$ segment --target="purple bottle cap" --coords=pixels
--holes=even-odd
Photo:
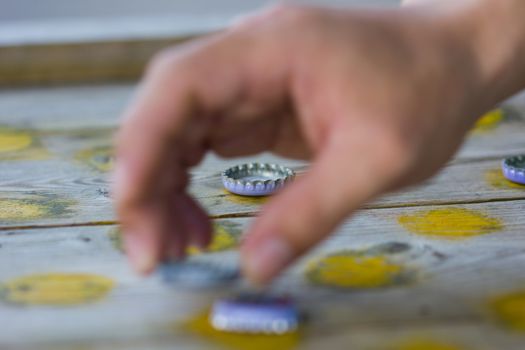
[[[521,155],[519,156],[511,157],[504,159],[502,163],[502,167],[503,175],[510,181],[521,184],[525,184],[525,155]]]
[[[248,196],[264,196],[269,195],[280,189],[293,180],[295,176],[294,171],[289,168],[274,164],[254,163],[248,163],[229,168],[222,173],[222,181],[224,186],[228,191],[239,195]]]
[[[210,321],[213,327],[219,330],[230,332],[249,333],[282,334],[295,331],[297,329],[299,320],[299,314],[295,305],[291,300],[287,299],[264,296],[241,296],[231,299],[222,299],[215,302],[210,317]]]

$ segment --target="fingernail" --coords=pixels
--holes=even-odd
[[[271,237],[261,242],[251,253],[251,255],[247,257],[247,265],[246,267],[248,276],[259,283],[266,283],[280,272],[285,267],[290,263],[293,258],[293,253],[289,244],[283,240],[277,237]]]
[[[143,274],[147,274],[154,268],[155,262],[153,255],[147,249],[147,247],[143,245],[140,236],[132,233],[127,233],[124,235],[125,239],[125,249],[128,256],[133,267],[138,273]]]

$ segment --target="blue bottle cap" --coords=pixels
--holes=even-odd
[[[509,180],[513,182],[525,185],[525,155],[521,155],[519,156],[511,157],[504,159],[502,163],[502,167],[503,175]]]
[[[225,188],[229,191],[236,194],[246,196],[264,196],[269,195],[280,189],[293,180],[295,176],[295,172],[289,168],[275,164],[255,163],[249,163],[236,166],[225,170],[222,174],[222,181]]]
[[[179,287],[195,289],[203,289],[216,287],[231,283],[238,279],[240,275],[239,271],[237,267],[223,266],[213,265],[210,263],[191,261],[178,261],[176,262],[164,262],[159,267],[159,272],[162,278],[165,283]]]

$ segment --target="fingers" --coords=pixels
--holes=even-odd
[[[266,116],[280,111],[287,100],[286,81],[288,65],[283,63],[287,56],[268,40],[256,40],[255,34],[227,32],[159,56],[153,63],[125,115],[124,122],[117,138],[117,159],[113,190],[118,215],[124,230],[130,256],[137,270],[148,273],[161,258],[184,256],[186,244],[193,242],[205,247],[210,241],[208,219],[201,209],[184,194],[188,179],[187,168],[196,165],[210,148],[226,156],[248,155],[273,147],[278,120],[269,121]]]
[[[345,138],[352,137],[350,133],[331,141],[317,159],[308,173],[295,181],[292,185],[276,196],[263,211],[252,227],[242,247],[242,262],[245,275],[252,281],[258,284],[263,284],[271,280],[285,267],[304,252],[328,236],[345,217],[384,188],[386,178],[382,174],[377,160],[382,158],[373,157],[366,149],[367,144],[373,145],[365,140],[360,144],[351,144]]]
[[[174,84],[170,79],[157,76],[161,73],[153,73],[142,85],[134,102],[127,111],[117,139],[117,158],[114,190],[117,203],[117,209],[125,215],[127,207],[132,208],[146,199],[156,196],[161,187],[166,184],[158,181],[169,177],[170,185],[183,185],[185,173],[183,169],[175,167],[170,175],[163,175],[165,166],[164,162],[169,159],[173,166],[180,166],[177,162],[183,153],[186,145],[178,143],[179,149],[175,149],[175,143],[180,140],[179,135],[184,129],[184,125],[191,115],[192,102],[191,97],[192,91],[182,82],[178,85]]]
[[[179,214],[183,222],[185,230],[188,236],[189,241],[204,250],[211,242],[211,227],[209,218],[202,208],[187,194],[183,194],[178,196],[178,200],[176,202],[174,210]]]
[[[187,125],[192,113],[192,89],[181,76],[177,76],[175,71],[168,72],[167,62],[161,64],[150,72],[142,84],[134,101],[127,111],[117,139],[117,161],[114,179],[114,190],[117,212],[123,227],[127,251],[133,266],[139,273],[150,273],[158,261],[168,256],[183,256],[187,240],[184,228],[191,219],[182,219],[176,212],[181,210],[180,198],[175,201],[174,196],[184,191],[187,181],[186,167],[199,161],[205,150],[194,136],[195,144],[189,144],[186,140],[191,139],[190,131]],[[189,206],[184,213],[189,217],[203,217],[201,212],[195,213],[197,207]],[[185,138],[180,136],[185,132]]]
[[[135,271],[142,274],[148,274],[153,270],[156,264],[163,256],[162,239],[159,235],[162,231],[159,208],[152,206],[145,206],[139,210],[136,210],[133,215],[136,221],[132,224],[122,224],[123,233],[124,249]],[[160,232],[156,235],[152,235],[151,232]]]
[[[184,258],[187,244],[192,242],[201,247],[206,247],[210,241],[210,228],[209,219],[201,208],[184,193],[188,179],[187,168],[198,163],[208,149],[212,131],[209,130],[211,123],[205,111],[203,86],[210,87],[199,83],[199,72],[194,69],[185,69],[184,62],[163,58],[166,62],[154,63],[131,106],[125,115],[124,123],[117,138],[117,161],[114,182],[114,191],[117,211],[123,227],[127,251],[133,265],[138,272],[146,274],[152,271],[159,260],[167,258]],[[214,95],[212,89],[206,92],[212,96],[219,106],[222,100],[220,93]]]

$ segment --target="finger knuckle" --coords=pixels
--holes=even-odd
[[[408,139],[404,133],[389,129],[381,129],[376,131],[375,140],[376,148],[378,152],[378,160],[382,165],[388,175],[396,175],[404,172],[413,162],[415,155],[415,148],[409,137]]]
[[[147,67],[146,72],[151,73],[159,70],[163,70],[172,65],[174,60],[173,50],[170,48],[166,49],[163,49],[155,54],[150,60]]]
[[[146,76],[160,76],[160,77],[168,75],[173,72],[178,71],[183,71],[182,67],[185,61],[183,58],[175,48],[166,48],[156,53],[149,62],[146,68]]]

